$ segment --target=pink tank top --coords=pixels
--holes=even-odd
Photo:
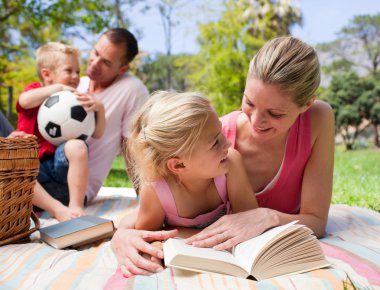
[[[167,183],[163,178],[153,183],[153,186],[160,201],[162,207],[165,212],[166,216],[165,224],[168,225],[173,226],[192,227],[201,229],[209,225],[218,219],[222,216],[228,213],[230,208],[230,204],[228,199],[226,178],[225,174],[214,178],[214,182],[218,193],[223,203],[216,208],[210,212],[203,214],[197,216],[193,218],[188,218],[180,217],[177,211],[176,205],[171,191]]]
[[[274,209],[286,213],[293,214],[298,213],[300,209],[301,191],[304,170],[311,153],[311,138],[310,115],[309,110],[300,115],[290,129],[287,140],[284,158],[280,171],[277,175],[277,178],[272,186],[256,195],[259,206]],[[239,111],[235,111],[226,115],[221,118],[223,128],[223,132],[234,148],[236,147],[237,118],[243,112]]]

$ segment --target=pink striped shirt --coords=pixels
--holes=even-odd
[[[270,208],[282,212],[291,214],[298,213],[300,209],[301,194],[303,177],[304,170],[311,153],[311,138],[310,115],[309,110],[300,115],[289,130],[284,158],[280,169],[272,185],[265,189],[261,192],[256,194],[257,200],[260,207]],[[221,118],[223,128],[223,132],[234,148],[236,147],[237,118],[243,112],[239,111],[235,111],[226,115]]]

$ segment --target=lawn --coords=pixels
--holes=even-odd
[[[333,198],[332,202],[336,204],[338,203],[343,204],[354,205],[373,209],[380,212],[380,151],[370,149],[350,151],[346,151],[341,147],[337,147],[335,155],[334,183],[333,186]],[[122,157],[118,156],[115,160],[111,171],[105,182],[105,186],[126,187],[131,187],[131,183],[125,173],[124,166],[124,162]]]

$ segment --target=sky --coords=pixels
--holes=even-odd
[[[380,12],[380,0],[295,0],[295,4],[300,7],[303,15],[303,27],[297,26],[292,29],[292,35],[297,37],[312,45],[323,42],[328,42],[336,39],[336,34],[343,27],[347,25],[354,16],[368,14],[373,15]],[[134,16],[132,21],[136,27],[143,31],[143,36],[139,38],[139,43],[140,49],[149,52],[165,52],[165,45],[162,24],[159,14],[156,10],[152,9],[144,14],[138,13]],[[198,34],[197,26],[197,22],[201,22],[202,13],[195,14],[191,14],[192,7],[186,7],[180,16],[181,20],[173,31],[173,53],[193,53],[197,52],[199,48],[196,42],[196,38]],[[217,1],[213,1],[216,3],[213,9],[216,10],[221,7],[217,6]]]

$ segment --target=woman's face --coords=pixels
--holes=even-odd
[[[276,85],[264,84],[260,79],[248,78],[242,102],[242,110],[247,116],[250,122],[251,128],[251,134],[254,139],[266,140],[278,136],[285,134],[295,121],[300,113],[304,112],[308,107],[300,107],[295,103],[292,100],[291,96],[281,91]]]

